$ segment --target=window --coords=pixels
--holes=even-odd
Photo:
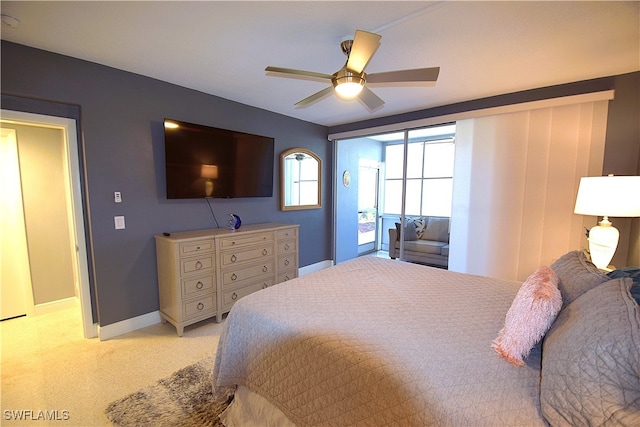
[[[451,216],[453,172],[455,145],[455,126],[449,125],[433,129],[432,135],[418,137],[414,131],[409,132],[409,142],[407,146],[406,185],[406,193],[405,216]],[[389,142],[385,147],[385,163],[386,167],[384,213],[397,215],[401,214],[404,147],[403,142]]]

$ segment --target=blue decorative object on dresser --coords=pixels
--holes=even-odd
[[[229,221],[229,228],[232,232],[240,228],[242,222],[240,217],[238,215],[231,213],[230,215],[231,219]]]

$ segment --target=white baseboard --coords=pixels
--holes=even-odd
[[[310,273],[324,269],[330,267],[334,265],[333,260],[325,260],[314,264],[303,267],[299,269],[299,276],[303,276]]]
[[[34,315],[37,316],[50,313],[69,308],[73,308],[78,307],[79,301],[77,297],[68,298],[36,305],[34,307]]]
[[[160,323],[161,319],[159,311],[155,311],[146,314],[104,326],[98,326],[98,336],[101,341],[105,340],[155,324]]]

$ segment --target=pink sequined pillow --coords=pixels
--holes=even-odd
[[[558,278],[553,270],[546,266],[541,266],[523,283],[506,315],[505,323],[497,338],[493,341],[492,346],[500,356],[514,365],[523,366],[524,360],[529,354],[531,350],[550,328],[562,307],[562,298],[558,286]]]

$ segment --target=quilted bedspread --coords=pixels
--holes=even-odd
[[[539,402],[540,366],[540,346],[534,348],[524,367],[515,367],[499,357],[491,347],[520,284],[516,282],[492,279],[374,257],[361,257],[252,294],[238,301],[228,316],[221,337],[214,369],[214,382],[220,386],[244,385],[266,398],[299,426],[396,425],[474,425],[545,425]]]

